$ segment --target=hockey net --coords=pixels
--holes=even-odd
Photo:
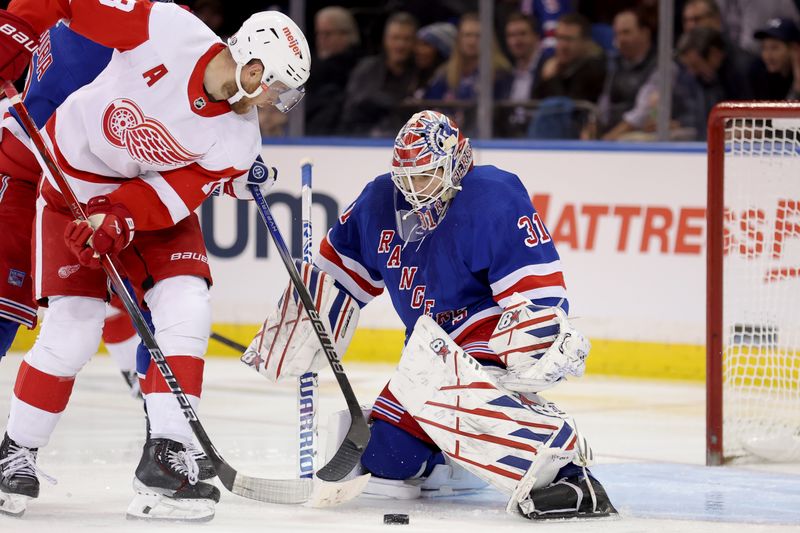
[[[730,461],[800,461],[800,103],[720,103],[709,117],[708,159],[707,355],[707,463],[715,465]]]

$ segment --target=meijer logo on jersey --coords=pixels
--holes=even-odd
[[[288,40],[288,44],[290,48],[296,56],[302,58],[302,53],[299,46],[298,42],[291,32],[288,27],[284,27],[283,32],[286,36]]]

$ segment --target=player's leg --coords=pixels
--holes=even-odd
[[[142,398],[136,370],[137,351],[140,340],[129,317],[117,295],[113,295],[107,307],[107,313],[104,325],[102,338],[110,356],[114,361],[119,369],[125,382],[130,389],[132,397]]]
[[[387,386],[376,400],[371,413],[371,437],[361,461],[364,470],[373,475],[363,493],[371,495],[399,499],[465,494],[484,488],[487,484],[446,457],[439,448],[425,433],[419,425],[395,398]]]
[[[151,313],[156,339],[174,374],[194,409],[198,409],[202,388],[203,369],[211,318],[208,285],[210,274],[197,218],[193,215],[174,227],[161,231],[138,234],[123,260],[132,278],[146,289],[145,301]],[[128,508],[129,518],[153,519],[206,520],[213,518],[215,504],[219,499],[219,489],[201,481],[200,467],[192,451],[193,435],[180,407],[154,363],[149,365],[141,382],[150,424],[150,433],[134,477],[135,496]],[[170,260],[174,250],[196,251],[198,259]]]
[[[0,359],[8,351],[20,325],[30,328],[35,327],[37,319],[37,306],[33,298],[31,267],[31,231],[35,213],[36,187],[40,171],[38,164],[28,149],[7,130],[2,130],[0,141],[0,233],[3,237],[0,241]]]
[[[76,375],[96,351],[99,344],[105,310],[106,287],[104,274],[100,271],[83,268],[64,268],[76,260],[63,242],[63,229],[69,219],[69,215],[50,209],[40,197],[37,206],[38,210],[35,226],[36,261],[34,271],[36,296],[48,299],[49,308],[37,339],[20,366],[12,395],[10,412],[5,437],[0,449],[0,511],[16,515],[24,512],[28,499],[38,497],[40,471],[36,463],[37,450],[46,444],[69,400]]]

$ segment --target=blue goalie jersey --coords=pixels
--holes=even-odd
[[[476,166],[464,176],[461,187],[437,227],[427,232],[408,232],[403,216],[410,208],[392,182],[389,174],[381,175],[368,184],[354,203],[347,208],[321,244],[317,265],[330,274],[363,306],[387,289],[408,336],[421,314],[428,314],[472,356],[483,360],[496,358],[488,347],[488,340],[504,307],[515,291],[541,306],[560,306],[568,311],[565,286],[560,259],[549,234],[518,177],[493,166]]]

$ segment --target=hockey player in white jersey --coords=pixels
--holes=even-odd
[[[69,96],[49,120],[41,133],[89,216],[88,223],[73,220],[52,178],[46,175],[39,192],[34,233],[35,244],[34,285],[36,300],[49,307],[38,339],[21,364],[14,390],[5,438],[0,446],[0,511],[19,515],[39,491],[37,449],[45,445],[68,402],[76,374],[97,350],[107,295],[105,275],[99,268],[97,254],[117,254],[139,297],[151,310],[156,339],[195,410],[202,390],[203,359],[210,329],[209,285],[212,279],[195,209],[220,183],[227,194],[248,200],[248,170],[262,148],[255,106],[271,104],[285,113],[301,99],[311,59],[304,36],[292,21],[278,12],[259,12],[250,17],[226,45],[198,19],[177,5],[130,0],[14,0],[0,15],[0,79],[14,80],[35,36],[61,18],[68,21],[72,30],[117,51],[95,79]],[[134,478],[135,497],[128,508],[128,517],[182,520],[211,520],[220,493],[213,485],[198,481],[197,463],[186,447],[193,437],[178,404],[153,364],[140,379],[152,427]],[[258,184],[268,188],[274,178]]]
[[[397,370],[371,409],[371,439],[360,461],[363,470],[373,475],[364,492],[386,497],[411,498],[428,495],[457,494],[489,483],[509,496],[508,509],[532,519],[606,516],[616,513],[604,489],[587,468],[592,456],[573,419],[537,394],[572,376],[582,376],[590,343],[567,319],[568,301],[559,256],[549,234],[518,177],[492,165],[473,165],[471,144],[449,117],[435,111],[422,111],[408,121],[395,140],[392,170],[372,180],[339,218],[323,240],[315,264],[321,271],[304,265],[305,275],[342,356],[355,328],[360,308],[386,289],[406,329],[406,344]],[[242,358],[272,380],[296,376],[326,361],[289,288]]]

